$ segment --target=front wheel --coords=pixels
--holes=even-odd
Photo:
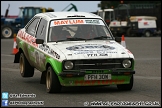
[[[27,59],[24,54],[23,52],[22,54],[21,52],[19,61],[20,65],[20,73],[22,77],[33,77],[34,73],[34,69],[29,63]]]
[[[51,66],[49,66],[47,70],[46,77],[46,89],[48,93],[57,93],[61,92],[61,89],[62,87],[59,81],[58,77],[54,71],[53,70]]]
[[[131,90],[133,87],[133,83],[134,79],[133,74],[130,80],[130,83],[128,84],[121,84],[117,85],[117,88],[120,90]]]
[[[13,28],[9,25],[2,25],[1,28],[1,38],[12,38],[13,36],[13,32],[14,32]]]

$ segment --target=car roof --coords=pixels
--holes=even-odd
[[[96,18],[103,19],[101,17],[95,14],[87,12],[47,12],[43,13],[39,13],[34,16],[39,16],[44,17],[48,20],[59,19],[65,19],[68,18],[66,19],[73,18]]]

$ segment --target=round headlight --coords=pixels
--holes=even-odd
[[[73,68],[73,62],[69,61],[66,61],[64,65],[65,69],[67,69],[68,70]]]
[[[125,61],[124,59],[122,63],[124,68],[129,68],[131,65],[131,61],[129,59],[125,59]]]

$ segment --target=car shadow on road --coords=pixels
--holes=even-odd
[[[118,89],[116,85],[105,86],[101,85],[103,86],[74,86],[68,87],[62,86],[61,92],[58,94],[89,94],[94,93],[92,94],[97,93],[116,93],[120,92],[118,93],[124,92],[128,92],[130,91],[126,91],[118,90]],[[45,84],[40,84],[40,79],[39,77],[35,77],[35,78],[28,79],[28,78],[23,80],[23,83],[29,84],[31,86],[37,91],[39,91],[40,89],[40,93],[42,89],[42,91],[46,92],[45,89],[46,85],[45,87]],[[50,94],[54,94],[56,93],[52,93]]]
[[[118,90],[116,85],[113,85],[109,86],[84,86],[70,87],[62,87],[62,89],[61,93],[64,94],[89,94],[94,93],[92,94],[97,93],[112,93],[117,92],[115,93],[120,92],[120,93],[123,92],[127,92],[129,91],[124,91]]]

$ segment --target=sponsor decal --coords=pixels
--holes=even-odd
[[[125,81],[124,80],[120,80],[116,79],[114,80],[88,80],[86,81],[82,80],[78,81],[80,80],[74,82],[75,85],[97,85],[95,84],[102,85],[106,84],[104,85],[109,84],[121,84]]]
[[[148,25],[148,22],[144,22],[144,25]]]
[[[63,25],[76,24],[84,24],[84,21],[83,20],[75,19],[73,20],[58,20],[53,22],[55,26],[56,25]]]
[[[53,50],[54,49],[49,48],[49,46],[44,45],[40,44],[38,48],[42,50],[42,51],[47,53],[58,59],[60,59],[60,55]]]
[[[86,23],[91,24],[100,24],[99,20],[85,20]]]
[[[74,52],[74,54],[87,54],[88,57],[97,56],[108,56],[108,53],[116,53],[118,52],[112,52],[114,51],[109,52],[111,51],[109,50],[113,50],[116,48],[111,46],[99,44],[86,44],[84,45],[78,45],[67,47],[66,49]]]
[[[66,20],[56,20],[51,22],[50,27],[54,26],[67,25],[73,25],[76,24],[74,25],[78,24],[76,25],[81,24],[91,24],[100,25],[104,25],[105,27],[105,25],[102,20],[94,19],[68,19]]]
[[[116,49],[114,47],[106,45],[98,44],[86,44],[82,45],[76,45],[71,47],[67,47],[66,49],[76,51],[74,50],[87,49],[95,49],[99,48],[97,49],[111,50]]]
[[[18,37],[25,41],[33,46],[37,48],[38,46],[39,45],[35,43],[36,38],[26,33],[21,30],[18,32],[17,38]]]
[[[99,56],[108,56],[108,54],[87,54],[88,57],[92,57]]]

